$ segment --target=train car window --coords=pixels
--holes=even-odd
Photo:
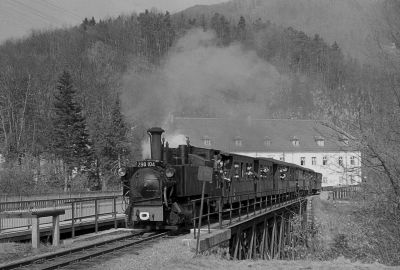
[[[279,167],[280,179],[280,180],[285,181],[283,180],[288,180],[288,174],[289,172],[287,167]]]
[[[253,164],[251,163],[246,163],[246,172],[245,172],[248,179],[250,180],[254,180],[254,173]]]
[[[253,168],[255,173],[259,174],[258,173],[259,167],[259,160],[255,160],[254,163],[254,168]]]
[[[271,179],[273,182],[273,177],[268,177],[272,175],[272,167],[271,167],[267,165],[265,165],[264,168],[264,175],[265,175],[264,177],[266,181],[269,179]]]
[[[272,173],[272,168],[267,165],[259,165],[261,166],[260,169],[260,173],[262,180],[263,180],[267,181]]]
[[[233,157],[229,157],[227,158],[223,158],[224,165],[225,169],[230,170],[232,166],[233,162]]]
[[[238,162],[234,162],[234,167],[233,165],[234,169],[234,176],[237,180],[240,176],[240,166]]]

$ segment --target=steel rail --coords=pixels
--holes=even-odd
[[[120,237],[83,246],[42,255],[17,261],[7,264],[0,265],[0,269],[8,270],[9,269],[40,269],[44,270],[53,269],[58,269],[75,263],[93,258],[122,249],[145,242],[166,236],[169,232],[165,232],[139,239],[136,238],[141,234],[136,234]]]

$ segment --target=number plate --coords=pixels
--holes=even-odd
[[[157,162],[155,161],[137,161],[135,165],[135,167],[142,168],[149,167],[153,167],[157,166]]]

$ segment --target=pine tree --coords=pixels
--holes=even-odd
[[[243,42],[246,38],[246,22],[244,17],[242,16],[240,16],[240,17],[237,28],[237,36],[238,40],[239,40]]]
[[[73,87],[71,76],[65,70],[59,78],[56,89],[58,90],[55,97],[53,122],[52,145],[54,154],[58,160],[62,161],[64,174],[64,190],[67,191],[72,172],[75,169],[81,171],[88,168],[90,165],[92,157],[91,149],[89,141],[85,118],[82,114],[81,107],[74,99],[75,95],[75,91]]]
[[[107,172],[111,172],[115,164],[120,160],[124,158],[124,156],[128,155],[129,148],[128,146],[127,135],[128,129],[124,121],[121,111],[120,105],[119,98],[117,97],[111,112],[111,118],[107,128],[105,131],[105,144],[102,151],[103,159],[103,167]],[[106,183],[103,180],[103,189]]]
[[[129,154],[129,147],[127,137],[128,129],[125,124],[121,111],[119,99],[118,96],[108,117],[103,118],[99,117],[95,123],[95,129],[100,131],[92,134],[94,141],[94,149],[96,157],[95,166],[94,170],[91,173],[91,188],[96,189],[105,188],[110,179],[112,179],[112,171],[115,169],[118,162]]]

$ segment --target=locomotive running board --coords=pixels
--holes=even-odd
[[[180,227],[175,225],[163,225],[161,226],[157,226],[157,229],[167,230],[171,230],[175,231],[180,229]]]

